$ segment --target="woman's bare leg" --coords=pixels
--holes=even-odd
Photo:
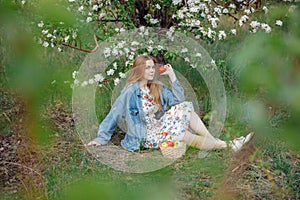
[[[213,141],[215,145],[213,146],[217,146],[214,148],[226,148],[227,145],[226,142],[219,139],[214,138],[210,133],[198,115],[193,111],[191,112],[190,121],[190,128],[202,137],[206,139],[203,139],[204,142],[204,140],[209,143],[206,145],[211,146],[211,144]],[[205,144],[204,145],[205,147]]]
[[[188,131],[186,131],[185,136],[184,134],[183,140],[187,145],[203,150],[221,149],[226,148],[226,143],[224,144],[218,140],[212,137],[202,136],[197,135],[193,134]]]

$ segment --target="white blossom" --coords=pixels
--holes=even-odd
[[[115,70],[113,69],[111,69],[106,72],[108,76],[112,76],[114,74]]]
[[[217,14],[218,12],[218,15],[221,15],[222,13],[222,11],[220,7],[215,7],[214,10]]]
[[[131,42],[131,44],[132,46],[137,45],[139,45],[141,43],[135,41]]]
[[[87,17],[86,22],[88,23],[92,21],[92,18],[91,17]]]
[[[79,12],[82,12],[84,8],[83,6],[80,6],[78,9]]]
[[[268,12],[268,8],[265,6],[264,5],[262,9],[263,9],[266,15]]]
[[[183,48],[181,51],[181,53],[187,53],[188,51],[188,49],[187,48]]]
[[[27,2],[24,0],[22,0],[21,3],[23,5]]]
[[[230,11],[226,8],[224,8],[222,12],[225,14],[228,14],[229,12]]]
[[[226,35],[227,36],[225,32],[223,31],[219,31],[219,35],[218,36],[219,40],[226,39]]]
[[[199,7],[190,7],[189,11],[190,9],[190,12],[194,13],[198,13],[199,11]]]
[[[78,71],[73,71],[72,76],[73,79],[77,79],[76,78],[78,74]]]
[[[251,10],[249,9],[245,9],[244,12],[248,15],[252,14],[251,13]]]
[[[211,62],[212,65],[215,65],[215,60],[212,59]]]
[[[215,37],[216,32],[212,30],[209,28],[208,27],[207,36],[208,38],[212,39],[216,38]]]
[[[115,86],[119,84],[120,83],[120,79],[119,78],[115,78],[117,79],[114,79],[114,84]]]
[[[139,27],[140,32],[144,32],[145,30],[145,26],[140,26],[142,27]]]
[[[231,29],[231,33],[234,35],[236,35],[236,29]]]
[[[131,60],[135,59],[134,58],[134,54],[131,54],[128,58]]]
[[[49,30],[42,30],[42,33],[46,35],[47,34]]]
[[[126,78],[126,74],[121,72],[119,72],[120,79],[121,77],[122,79]]]
[[[124,49],[126,55],[128,55],[128,54],[130,51],[126,46]]]
[[[179,10],[177,15],[178,15],[179,18],[182,19],[184,18],[184,12],[181,10]]]
[[[279,26],[282,26],[283,24],[284,23],[280,20],[276,20],[276,23],[275,24]]]
[[[249,32],[256,33],[257,31],[257,29],[253,29]]]
[[[68,41],[70,36],[66,36],[64,39],[65,43],[66,42]]]
[[[172,0],[172,2],[175,6],[176,5],[182,2],[182,0]]]
[[[45,41],[44,40],[43,45],[44,47],[48,47],[49,45],[49,43]]]
[[[148,36],[149,34],[149,32],[147,28],[144,33],[144,35]]]
[[[77,36],[77,33],[75,32],[72,33],[72,37],[74,40]]]
[[[258,29],[256,28],[260,27],[261,23],[256,21],[252,21],[250,24],[250,26],[254,29]]]
[[[80,80],[76,79],[74,81],[74,85],[78,86],[80,82],[78,81]]]
[[[190,62],[190,59],[187,57],[184,58],[185,62]]]
[[[150,53],[151,52],[153,51],[153,47],[152,46],[148,46],[147,49]]]
[[[86,86],[87,84],[88,86],[88,82],[87,81],[83,81],[81,84],[82,87]]]
[[[111,49],[109,48],[105,48],[104,53],[105,58],[109,57],[111,54]]]
[[[42,20],[39,24],[38,22],[38,27],[42,28],[44,25],[43,21]]]
[[[262,30],[263,29],[268,33],[270,33],[272,29],[271,28],[268,24],[262,23],[261,26]]]
[[[153,45],[154,44],[153,40],[150,39],[148,42],[148,44]]]
[[[99,7],[97,6],[99,5],[93,5],[92,10],[93,10],[97,11]]]
[[[99,16],[99,19],[101,19],[106,16],[106,13],[101,12]]]
[[[115,63],[114,61],[113,65],[114,69],[117,69],[117,65],[118,66],[116,61]]]
[[[239,26],[242,26],[244,22],[245,22],[250,18],[248,16],[244,15],[239,19]]]
[[[200,20],[194,20],[194,24],[197,26],[200,26],[201,23]]]
[[[159,45],[157,47],[158,50],[162,50],[163,48],[163,46]]]
[[[197,52],[195,56],[198,57],[202,57],[202,54],[198,52],[198,54]]]
[[[117,48],[114,48],[112,52],[113,56],[118,56],[118,52],[119,53]]]
[[[158,4],[156,4],[156,7],[159,11],[161,8],[162,7]]]
[[[217,21],[220,19],[216,18],[210,18],[209,21],[211,21],[211,24],[213,28],[217,28]]]
[[[156,24],[160,21],[157,19],[150,19],[150,23],[152,24]]]
[[[88,83],[91,85],[94,84],[94,79],[89,79]]]
[[[122,41],[118,43],[117,48],[118,48],[122,49],[126,43],[123,39]]]
[[[192,68],[196,68],[197,66],[193,64],[191,64],[190,65]]]
[[[97,74],[95,75],[94,76],[94,81],[97,82],[102,82],[104,80],[104,76],[103,78],[102,74]]]
[[[231,3],[228,7],[234,9],[236,8],[235,4]]]

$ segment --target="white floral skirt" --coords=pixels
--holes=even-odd
[[[182,140],[183,137],[190,124],[190,113],[194,110],[192,102],[183,102],[172,107],[158,120],[151,116],[146,116],[146,120],[147,124],[146,127],[147,133],[144,145],[144,147],[149,148],[157,148],[165,141],[171,141]]]

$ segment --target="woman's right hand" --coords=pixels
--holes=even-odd
[[[84,146],[101,146],[101,144],[95,141],[90,141],[89,143]]]
[[[176,80],[176,76],[174,71],[171,65],[172,64],[167,63],[169,64],[164,65],[164,66],[166,70],[165,72],[161,73],[161,75],[168,75],[172,83],[173,82]]]

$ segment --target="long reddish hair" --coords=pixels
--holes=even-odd
[[[134,61],[132,68],[128,76],[127,82],[125,87],[127,87],[129,84],[137,82],[143,78],[145,70],[147,60],[153,60],[154,63],[156,63],[156,60],[152,57],[148,55],[138,55]],[[150,93],[154,99],[154,101],[157,105],[161,106],[160,93],[162,87],[160,83],[157,80],[157,73],[155,73],[153,80],[149,81],[148,81],[147,85],[150,90]]]

